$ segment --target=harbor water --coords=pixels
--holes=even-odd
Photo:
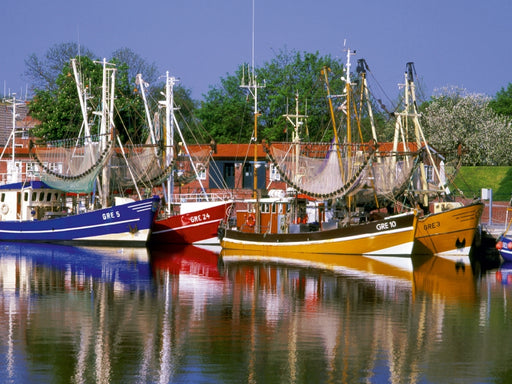
[[[496,383],[512,381],[510,337],[512,333],[512,267],[504,265],[485,271],[477,265],[434,257],[399,263],[359,256],[347,256],[339,265],[299,264],[271,259],[260,261],[223,257],[214,249],[163,247],[154,249],[136,248],[92,248],[34,244],[0,243],[0,365],[0,383],[395,383]]]

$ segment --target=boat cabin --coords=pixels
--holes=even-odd
[[[290,233],[312,231],[318,231],[324,223],[326,217],[324,203],[310,199],[304,195],[287,196],[281,195],[282,196],[257,199],[247,199],[242,202],[237,202],[236,217],[236,226],[239,231],[250,233],[258,232],[263,233]],[[257,215],[259,215],[259,227],[258,224]]]
[[[13,220],[41,220],[68,214],[69,209],[66,205],[66,195],[64,192],[54,189],[39,181],[31,181],[33,182],[8,184],[0,186],[0,218],[2,221]]]

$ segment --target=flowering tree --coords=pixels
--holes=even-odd
[[[505,117],[500,116],[489,107],[490,98],[482,94],[469,93],[464,89],[452,87],[446,87],[435,92],[430,101],[422,105],[422,123],[426,138],[433,147],[437,149],[449,159],[454,157],[457,153],[457,149],[461,144],[463,151],[463,165],[479,166],[498,165],[512,165],[512,154],[510,150],[512,143],[512,136],[510,130],[510,124]]]

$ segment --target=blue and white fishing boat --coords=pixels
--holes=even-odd
[[[31,154],[38,167],[30,179],[22,176],[21,170],[15,160],[15,128],[16,102],[13,98],[13,131],[7,145],[12,140],[12,160],[9,166],[9,183],[0,186],[0,241],[47,242],[54,242],[80,244],[92,244],[145,246],[149,238],[153,221],[160,201],[158,196],[143,198],[137,188],[138,199],[115,196],[110,193],[111,170],[110,160],[123,150],[120,140],[115,141],[113,111],[115,68],[103,61],[103,78],[101,111],[94,114],[100,116],[98,134],[91,135],[88,122],[87,109],[87,99],[85,89],[78,80],[76,61],[72,61],[83,117],[83,138],[47,144],[43,147],[31,146]]]
[[[512,262],[512,236],[509,234],[508,236],[506,232],[500,236],[497,240],[496,247],[504,261],[508,262]]]
[[[52,188],[40,181],[33,181],[24,183],[16,183],[0,186],[0,208],[2,220],[0,224],[0,241],[21,241],[58,242],[82,244],[90,243],[112,245],[123,243],[127,245],[145,245],[148,239],[153,219],[159,203],[158,197],[115,205],[106,208],[87,210],[81,206],[80,201],[76,205],[77,212],[69,208],[68,202],[69,198],[65,192]]]

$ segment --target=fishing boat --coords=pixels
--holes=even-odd
[[[460,258],[469,258],[470,253],[478,228],[483,209],[483,203],[478,201],[465,205],[459,202],[436,202],[432,204],[434,209],[432,213],[419,217],[414,248],[413,252],[417,254],[434,254],[439,256]],[[469,260],[465,260],[467,265]]]
[[[401,213],[371,212],[358,208],[354,198],[366,187],[377,152],[371,143],[354,145],[350,139],[350,108],[346,108],[347,136],[342,144],[335,126],[333,142],[325,144],[310,144],[315,153],[311,156],[306,156],[299,134],[300,118],[305,116],[299,114],[296,102],[296,114],[287,118],[295,117],[293,139],[288,149],[280,152],[291,154],[288,161],[278,157],[277,152],[269,153],[269,157],[289,188],[286,193],[282,191],[281,196],[261,198],[255,188],[253,199],[246,202],[248,208],[237,210],[236,227],[223,227],[219,232],[223,249],[256,252],[282,256],[288,253],[316,253],[344,255],[352,254],[365,255],[410,256],[414,241],[417,219],[415,210],[407,210]],[[254,115],[254,145],[256,158],[257,130],[257,90],[259,86],[256,82],[253,69],[247,87],[255,100]],[[354,52],[347,50],[346,91],[346,105],[351,106],[350,57]]]
[[[411,203],[419,205],[422,209],[422,213],[418,219],[414,250],[414,254],[430,254],[463,260],[465,264],[470,264],[469,256],[477,231],[484,206],[480,199],[466,205],[454,199],[449,190],[444,162],[437,162],[434,158],[433,151],[425,137],[419,121],[420,115],[417,108],[414,79],[415,65],[411,62],[406,65],[404,89],[404,111],[395,114],[397,118],[396,123],[399,128],[394,132],[404,138],[404,145],[408,145],[409,134],[413,133],[412,139],[424,154],[420,160],[417,170],[411,180],[411,184],[404,194],[409,199],[412,195]],[[408,128],[409,120],[413,122],[413,129]],[[453,178],[459,166],[454,166]]]
[[[510,232],[510,228],[512,224],[512,219],[510,219],[504,231],[498,238],[495,246],[499,253],[502,259],[506,262],[512,262],[512,233]],[[507,208],[507,216],[511,209]]]
[[[203,168],[207,166],[207,159],[211,153],[210,146],[199,155],[190,152],[175,115],[174,86],[178,80],[166,73],[165,99],[159,103],[165,109],[165,138],[163,159],[159,160],[159,168],[170,170],[167,178],[161,182],[164,199],[153,224],[150,243],[193,244],[219,245],[217,234],[219,223],[229,217],[233,202],[229,194],[207,194],[199,175],[198,163]],[[184,179],[186,173],[190,174],[189,180],[197,179],[200,185],[201,192],[194,194],[174,194],[174,184],[177,178]],[[147,118],[155,145],[161,135],[157,134],[152,126],[144,90],[145,83],[140,77],[138,83],[140,87],[146,109]],[[180,152],[176,151],[175,133],[179,133],[180,143],[179,141]],[[153,186],[157,185],[153,178]],[[198,156],[201,160],[197,160]]]
[[[79,244],[92,244],[145,246],[149,238],[152,223],[160,200],[158,196],[135,200],[127,198],[112,198],[109,192],[109,170],[110,160],[115,152],[114,137],[113,109],[115,74],[115,68],[103,60],[102,109],[98,114],[100,118],[99,134],[94,136],[90,134],[84,88],[78,80],[76,60],[72,60],[84,121],[84,138],[74,139],[71,147],[69,140],[30,146],[31,155],[39,168],[39,180],[23,179],[21,171],[16,165],[14,140],[16,136],[15,115],[15,99],[13,103],[13,130],[6,146],[12,141],[11,182],[0,186],[0,241],[46,242],[57,242]]]

